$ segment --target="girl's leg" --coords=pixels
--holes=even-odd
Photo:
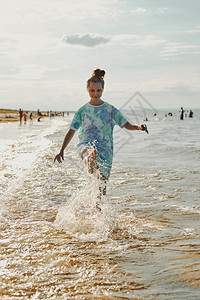
[[[86,164],[88,167],[88,173],[93,174],[94,172],[94,168],[99,170],[98,171],[97,173],[98,173],[97,177],[99,182],[99,190],[97,195],[98,201],[96,204],[96,207],[98,211],[101,211],[101,207],[100,206],[102,198],[102,196],[105,196],[106,194],[106,186],[107,180],[105,176],[101,173],[96,162],[97,156],[97,150],[92,147],[86,147],[83,149],[82,156],[85,165]]]
[[[94,168],[98,168],[96,163],[97,155],[97,150],[92,147],[87,147],[83,150],[82,154],[84,163],[88,165],[88,173],[93,174],[94,172]]]
[[[99,186],[99,193],[100,197],[106,195],[106,186],[107,180],[105,176],[100,172],[99,176],[98,177],[100,183]]]
[[[107,180],[105,176],[100,172],[98,177],[99,181],[99,191],[97,196],[98,200],[97,204],[96,202],[96,207],[98,211],[101,211],[101,207],[100,206],[102,198],[102,196],[105,196],[106,194],[106,188]]]

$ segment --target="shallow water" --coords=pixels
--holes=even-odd
[[[0,210],[1,243],[0,252],[0,299],[199,299],[200,285],[200,231],[199,227],[200,215],[199,197],[200,193],[199,180],[200,142],[199,138],[200,112],[196,110],[194,119],[179,120],[178,116],[164,118],[161,110],[156,118],[150,118],[148,125],[150,134],[115,129],[115,152],[113,165],[107,196],[103,199],[102,214],[95,210],[97,183],[92,176],[87,177],[76,149],[77,134],[65,151],[65,160],[63,164],[53,164],[53,158],[59,149],[73,115],[52,120],[44,120],[40,123],[22,125],[16,124],[2,124],[0,130],[1,153],[0,178],[0,189],[1,193]]]

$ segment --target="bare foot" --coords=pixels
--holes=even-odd
[[[88,155],[88,171],[91,175],[92,174],[94,173],[94,167],[96,167],[97,151],[96,149],[92,150]]]

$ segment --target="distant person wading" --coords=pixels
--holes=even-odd
[[[184,107],[181,107],[180,114],[180,120],[183,120],[184,118],[184,112],[185,112],[183,108]]]

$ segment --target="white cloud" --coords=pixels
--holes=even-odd
[[[17,45],[17,41],[13,39],[10,39],[6,37],[0,36],[0,46],[1,44],[0,51],[0,56],[4,56],[8,54],[10,54],[16,49]]]
[[[168,8],[164,7],[156,9],[151,9],[147,8],[149,9],[142,7],[138,7],[134,9],[131,9],[130,11],[131,13],[137,15],[143,16],[153,14],[165,14],[168,10]]]
[[[133,9],[132,8],[131,13],[139,15],[145,15],[149,14],[150,10],[145,8],[139,7],[135,8],[137,9]]]
[[[156,14],[163,14],[167,12],[168,10],[168,8],[164,7],[163,8],[159,8],[156,10]]]
[[[115,35],[111,38],[113,42],[114,43],[119,45],[132,46],[137,46],[148,47],[160,45],[166,43],[166,40],[155,37],[157,36],[151,35],[139,35],[126,34],[122,35]]]
[[[150,79],[144,78],[146,79],[142,82],[141,80],[137,82],[135,80],[134,85],[134,87],[141,91],[150,92],[171,92],[169,91],[176,93],[199,93],[200,91],[199,82],[198,78],[193,78],[190,80],[186,79],[170,78],[172,79],[166,78],[159,78],[153,74],[151,75],[155,78]],[[111,86],[115,91],[119,92],[123,88],[118,84],[112,84]],[[126,90],[130,89],[130,84],[124,83],[123,90],[125,91]]]
[[[196,33],[200,33],[200,26],[198,26],[197,29],[184,31],[187,33],[192,33],[190,34]]]
[[[44,52],[50,52],[55,51],[55,49],[59,44],[59,40],[54,38],[51,38],[39,35],[20,34],[12,33],[14,34],[9,34],[0,36],[0,41],[1,47],[0,52],[0,56],[5,56],[9,55],[9,57],[13,57],[28,56],[38,54],[40,54]]]
[[[78,34],[74,35],[64,36],[63,41],[68,44],[76,45],[80,45],[88,47],[93,47],[102,44],[108,43],[109,41],[109,39],[104,37],[99,36],[95,36],[91,34],[87,34],[81,35]]]
[[[44,1],[38,0],[30,0],[26,1],[22,0],[9,0],[5,1],[1,0],[0,21],[0,25],[4,25],[21,26],[21,25],[34,23],[36,27],[40,24],[49,24],[55,21],[59,20],[64,20],[68,22],[86,21],[109,20],[111,21],[120,17],[122,12],[120,5],[118,0],[103,0],[99,3],[92,0],[83,0],[85,1],[77,0],[59,0]]]
[[[161,55],[160,53],[161,58],[166,59],[168,59],[176,57],[179,55],[183,55],[196,54],[200,48],[200,46],[196,45],[192,45],[174,42],[169,42],[167,43],[166,43],[164,48],[165,49],[161,50]]]

